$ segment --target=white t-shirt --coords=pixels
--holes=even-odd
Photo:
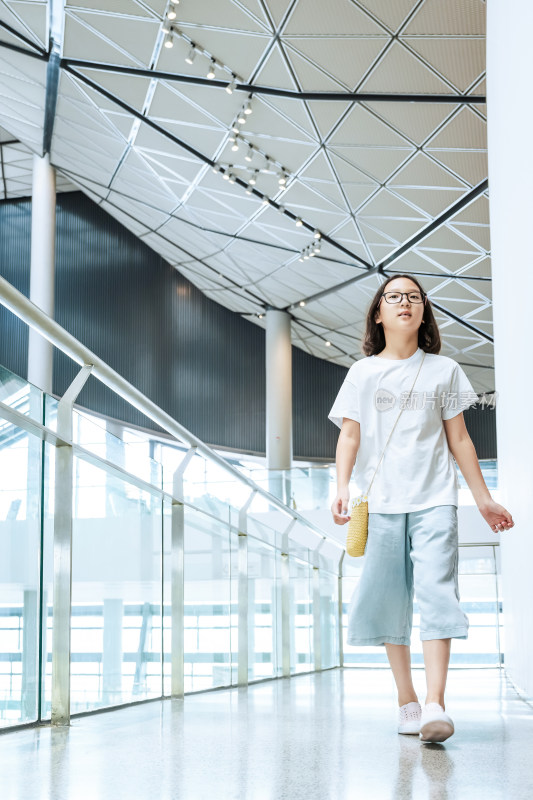
[[[361,437],[353,477],[358,493],[367,492],[386,441],[402,407],[404,408],[388,443],[368,496],[368,513],[405,513],[443,504],[458,505],[458,482],[455,464],[448,445],[443,420],[452,418],[477,401],[477,395],[462,368],[452,359],[446,356],[426,353],[409,403],[405,403],[425,352],[419,347],[410,358],[397,360],[373,356],[362,358],[350,367],[329,414],[328,418],[341,429],[344,417],[359,421]]]

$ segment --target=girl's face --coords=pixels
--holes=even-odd
[[[380,299],[375,318],[377,322],[381,322],[384,329],[391,332],[397,332],[404,331],[409,334],[417,332],[422,320],[425,306],[424,302],[419,303],[411,302],[408,295],[402,294],[400,302],[393,303],[387,302],[383,295]],[[422,295],[422,301],[424,297],[419,288],[413,281],[405,278],[399,278],[391,281],[384,286],[383,293],[417,292]]]

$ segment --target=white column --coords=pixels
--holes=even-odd
[[[289,470],[292,464],[292,372],[291,327],[290,315],[286,312],[270,308],[266,313],[267,326],[266,331],[266,446],[267,468],[274,470]]]
[[[533,280],[530,267],[530,238],[533,213],[531,132],[533,128],[533,107],[527,99],[533,74],[533,64],[527,55],[531,49],[531,31],[533,24],[533,5],[527,0],[517,0],[511,5],[495,1],[487,4],[487,80],[489,175],[495,353],[495,371],[498,471],[500,501],[513,515],[515,527],[500,534],[505,635],[505,668],[510,678],[529,698],[533,698],[533,582],[530,577],[533,560],[533,540],[530,529],[530,500],[533,472],[530,456],[533,449],[533,433],[529,418],[533,384],[530,347],[531,295]],[[487,527],[488,539],[497,538]]]
[[[41,158],[34,154],[33,163],[32,211],[30,289],[30,300],[50,316],[54,317],[55,240],[56,194],[55,169],[50,165],[48,154]],[[30,327],[29,334],[28,359],[28,381],[49,394],[52,390],[53,346]]]

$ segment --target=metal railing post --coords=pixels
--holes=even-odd
[[[343,549],[339,560],[338,573],[338,634],[339,656],[339,666],[344,668],[344,655],[343,632],[343,564],[345,553]]]
[[[290,562],[289,533],[297,520],[292,519],[287,528],[282,535],[281,568],[281,605],[282,673],[282,677],[290,677],[290,649],[291,645],[290,614]]]
[[[191,447],[187,452],[173,475],[172,513],[171,520],[171,698],[184,698],[184,571],[184,503],[183,478],[185,471],[196,451],[196,447]]]
[[[237,682],[239,686],[248,686],[248,671],[249,667],[248,648],[248,627],[249,623],[248,592],[248,550],[247,533],[248,529],[247,512],[256,494],[256,490],[253,490],[239,512],[238,545],[238,678]]]
[[[316,672],[322,670],[322,622],[321,605],[320,582],[319,552],[324,543],[323,538],[313,550],[312,596],[313,614],[313,640],[314,668]]]
[[[72,415],[74,402],[87,380],[92,370],[92,365],[84,365],[59,402],[57,413],[57,433],[61,441],[56,447],[55,472],[54,538],[53,595],[52,675],[51,721],[53,725],[70,725],[70,675],[72,570],[73,489]]]

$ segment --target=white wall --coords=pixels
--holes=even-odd
[[[489,169],[494,325],[498,468],[501,502],[513,515],[515,527],[501,536],[502,579],[506,629],[505,667],[510,677],[526,696],[533,698],[533,546],[532,525],[529,506],[533,481],[531,456],[533,439],[528,409],[533,387],[529,324],[533,318],[533,272],[531,262],[531,235],[533,224],[533,108],[530,97],[533,62],[531,35],[533,24],[533,4],[527,0],[516,0],[511,4],[498,0],[491,0],[487,5],[488,22],[487,41],[487,84]]]

